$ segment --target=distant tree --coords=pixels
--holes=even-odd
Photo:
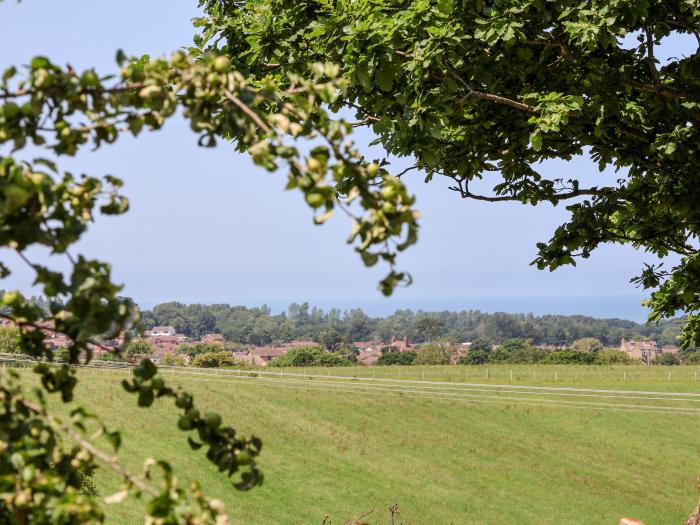
[[[167,366],[183,366],[186,364],[184,359],[181,355],[173,354],[164,354],[161,359],[161,364]]]
[[[131,362],[135,362],[151,356],[152,352],[152,345],[148,341],[141,339],[135,339],[137,340],[130,341],[123,352],[124,359]]]
[[[388,352],[381,355],[378,360],[376,364],[384,366],[387,365],[413,365],[416,359],[417,354],[413,352]]]
[[[454,352],[454,348],[452,345],[439,343],[429,343],[421,347],[414,362],[415,364],[426,365],[443,365],[450,364],[451,358]]]
[[[356,362],[359,354],[359,349],[353,345],[344,344],[339,347],[335,353],[339,356],[351,362]]]
[[[627,353],[614,348],[608,348],[599,351],[596,355],[596,362],[600,364],[608,365],[617,364],[631,364],[633,361]]]
[[[317,346],[311,346],[292,349],[287,353],[274,358],[270,363],[271,367],[299,367],[322,366],[346,366],[352,364],[347,360],[337,355],[326,352]]]
[[[192,358],[198,355],[209,353],[217,353],[222,351],[223,349],[220,344],[198,343],[191,344],[187,342],[176,347],[175,351],[177,354],[186,355]]]
[[[353,309],[346,313],[344,320],[344,323],[346,327],[346,341],[351,342],[364,341],[368,339],[372,328],[372,323],[370,318],[360,309]]]
[[[570,345],[570,349],[574,351],[585,352],[590,352],[594,353],[599,351],[603,349],[603,344],[597,338],[591,337],[585,337],[575,341]]]
[[[389,345],[381,348],[381,349],[382,354],[390,354],[399,353],[399,349],[395,346],[393,345]]]
[[[114,352],[103,352],[98,355],[96,359],[100,361],[111,362],[119,362],[123,361],[122,356]]]
[[[338,350],[345,341],[343,335],[334,328],[330,328],[322,332],[319,338],[319,342],[321,346],[330,352],[334,352]]]
[[[504,341],[500,348],[505,351],[512,352],[518,350],[529,350],[532,346],[528,341],[522,338],[512,338]]]
[[[477,339],[473,341],[469,347],[469,352],[479,351],[487,353],[491,351],[493,346],[491,341],[487,339]]]
[[[681,363],[680,359],[677,354],[668,353],[664,353],[652,360],[652,364],[659,365],[680,365]]]
[[[431,316],[420,318],[415,324],[414,328],[419,341],[430,341],[437,337],[440,334],[443,327],[443,323],[438,318]]]
[[[199,354],[194,357],[191,361],[191,365],[194,367],[205,368],[215,368],[239,365],[231,352],[224,351],[218,350],[218,351]]]

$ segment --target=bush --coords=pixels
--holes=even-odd
[[[379,365],[412,365],[416,359],[417,354],[413,352],[389,352],[380,356],[376,364]]]
[[[632,360],[630,356],[626,353],[622,351],[612,348],[608,348],[598,352],[596,355],[596,363],[604,365],[621,364],[631,364]]]
[[[112,362],[121,362],[122,358],[114,352],[110,352],[108,351],[102,353],[95,358],[99,361]]]
[[[128,343],[123,353],[124,359],[130,362],[138,362],[144,358],[150,358],[152,351],[152,346],[150,342],[142,339],[137,339]]]
[[[592,337],[586,337],[577,340],[573,342],[570,346],[570,350],[582,352],[591,352],[596,353],[603,349],[603,346],[599,339]]]
[[[204,368],[215,368],[229,366],[240,365],[240,363],[236,361],[232,353],[225,351],[220,351],[216,352],[211,352],[200,354],[194,357],[191,362],[192,366]]]
[[[652,360],[652,364],[659,365],[667,365],[665,366],[679,365],[680,361],[679,357],[675,354],[669,353],[663,353],[658,357]]]
[[[596,360],[596,355],[587,351],[565,350],[555,351],[549,354],[542,362],[546,364],[593,364]]]
[[[459,364],[466,365],[477,365],[489,363],[490,357],[489,352],[482,350],[472,350],[471,347],[467,354],[460,357]]]
[[[188,355],[191,358],[202,354],[217,353],[224,351],[223,345],[217,344],[200,343],[190,344],[185,343],[180,345],[175,349],[176,353]]]
[[[450,364],[451,358],[454,350],[451,344],[430,343],[421,347],[420,353],[418,353],[415,359],[415,364],[428,365],[441,365]]]
[[[682,363],[684,364],[691,365],[695,365],[700,364],[700,352],[696,351],[685,354],[682,358]]]
[[[165,354],[161,359],[161,364],[167,366],[183,366],[186,364],[184,359],[182,356],[174,354]]]
[[[292,349],[286,354],[277,357],[270,362],[270,366],[275,367],[290,367],[323,366],[349,366],[351,362],[337,355],[326,352],[319,347],[315,346],[304,347]]]

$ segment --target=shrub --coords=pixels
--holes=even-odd
[[[185,361],[183,357],[179,355],[175,354],[165,354],[161,359],[161,364],[168,366],[185,366]]]
[[[417,354],[413,352],[390,352],[384,354],[380,356],[376,364],[379,365],[412,365],[416,359]]]
[[[121,357],[114,352],[104,352],[102,353],[95,358],[100,361],[113,362],[118,362],[122,361]]]
[[[452,345],[448,344],[431,343],[423,346],[415,359],[415,364],[430,365],[442,365],[449,364],[454,350]]]
[[[178,346],[175,350],[178,354],[183,354],[187,355],[191,358],[202,354],[217,353],[224,351],[223,345],[217,344],[200,343],[190,344],[184,343]]]
[[[631,364],[632,360],[628,354],[622,351],[612,348],[608,348],[598,352],[596,355],[596,363],[606,365],[619,364]]]
[[[684,364],[691,365],[695,365],[700,364],[700,352],[696,351],[685,354],[682,358],[682,363]]]
[[[137,339],[128,343],[123,353],[125,360],[132,362],[137,362],[144,358],[150,357],[152,350],[152,346],[150,342],[142,339]]]
[[[194,357],[191,362],[192,366],[206,368],[215,368],[229,366],[239,365],[240,363],[236,361],[232,353],[225,351],[220,351],[216,352],[211,352],[200,354]]]
[[[490,353],[486,351],[482,350],[472,350],[471,347],[467,354],[460,357],[459,363],[463,365],[477,365],[489,363]]]
[[[570,346],[570,350],[582,352],[598,352],[603,349],[603,346],[599,339],[592,337],[587,337],[576,340]]]
[[[565,350],[555,351],[549,354],[542,362],[546,364],[593,364],[596,360],[596,355],[587,351]]]
[[[270,366],[277,367],[294,367],[317,366],[349,366],[351,362],[338,355],[329,353],[316,346],[303,347],[292,349],[286,354],[277,357],[270,362]]]
[[[652,360],[652,364],[659,365],[679,365],[680,361],[679,357],[675,354],[669,353],[663,353],[658,357]]]

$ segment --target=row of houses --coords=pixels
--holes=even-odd
[[[253,366],[266,366],[275,358],[286,353],[295,348],[317,345],[316,341],[300,340],[274,346],[254,347],[232,353],[236,359]],[[177,347],[188,342],[188,337],[178,333],[173,326],[156,326],[144,333],[144,337],[152,346],[152,359],[159,363],[164,355],[176,353]],[[361,341],[353,343],[359,351],[357,358],[358,363],[368,366],[376,364],[382,354],[389,349],[400,352],[419,351],[419,349],[411,345],[407,338],[399,339],[393,338],[389,344],[372,341]],[[623,338],[619,349],[631,358],[647,365],[663,354],[677,354],[678,348],[669,346],[659,347],[655,341],[649,339],[641,340],[627,340]],[[65,335],[54,332],[51,326],[46,325],[44,342],[51,348],[68,347],[70,342]],[[92,348],[94,354],[98,355],[122,344],[123,338],[112,339]],[[214,345],[218,344],[224,346],[225,340],[221,333],[212,333],[203,336],[199,342]],[[453,361],[458,362],[459,358],[469,352],[470,343],[459,344],[453,354]],[[2,318],[0,325],[11,325],[10,321]]]

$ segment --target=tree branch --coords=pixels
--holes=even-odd
[[[53,416],[45,411],[38,405],[23,398],[19,398],[18,403],[22,404],[26,409],[45,419],[54,426],[57,427],[68,435],[83,449],[99,460],[129,483],[144,492],[154,497],[158,496],[158,491],[128,471],[114,458],[110,456],[96,447],[84,438],[70,426],[58,420]]]
[[[487,196],[472,193],[468,190],[468,186],[464,180],[456,180],[458,186],[449,187],[450,190],[460,193],[461,197],[480,201],[493,202],[516,201],[522,202],[522,199],[517,195],[509,195]],[[603,195],[609,190],[613,188],[595,188],[577,189],[568,192],[550,195],[546,197],[544,196],[539,200],[547,200],[553,198],[558,201],[587,195],[592,196]]]
[[[656,66],[654,54],[653,36],[649,27],[645,27],[646,41],[647,55],[647,59],[649,66],[650,72],[655,86],[659,89],[661,85],[659,74]]]
[[[268,133],[272,133],[273,131],[262,119],[258,114],[253,111],[250,107],[245,104],[238,98],[229,91],[224,91],[224,95],[231,101],[248,116],[262,129]]]

